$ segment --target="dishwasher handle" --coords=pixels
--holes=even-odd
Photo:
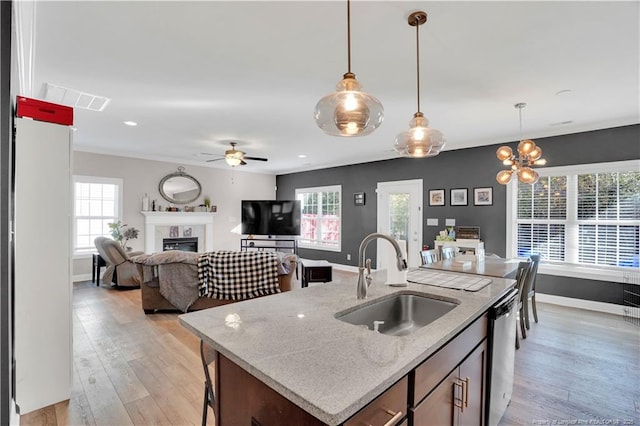
[[[506,295],[495,305],[489,310],[489,317],[492,319],[496,319],[502,316],[509,315],[507,314],[511,313],[517,300],[518,294],[518,290],[514,288]]]

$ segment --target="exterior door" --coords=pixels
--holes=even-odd
[[[420,255],[422,236],[422,220],[423,180],[412,180],[388,182],[379,182],[377,186],[378,205],[377,218],[377,232],[390,235],[404,242],[407,253],[407,263],[409,267],[417,267],[421,264]],[[377,269],[387,269],[390,250],[394,250],[388,242],[378,239],[377,246]],[[395,264],[391,265],[395,269]]]

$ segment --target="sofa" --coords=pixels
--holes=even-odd
[[[224,251],[204,254],[180,251],[168,251],[149,255],[140,255],[131,259],[137,266],[139,275],[142,277],[140,286],[141,290],[142,307],[146,315],[159,310],[166,310],[188,312],[227,304],[242,300],[291,290],[291,285],[293,274],[297,267],[297,255],[278,252],[234,252]],[[277,268],[277,272],[268,271],[277,275],[277,286],[266,287],[259,283],[257,288],[248,295],[236,296],[232,293],[226,293],[214,295],[208,294],[203,294],[203,283],[207,278],[203,265],[206,261],[221,255],[232,256],[242,256],[245,261],[252,264],[266,257],[273,258]],[[225,272],[215,272],[216,278],[233,286],[233,278],[225,280],[224,274],[232,275]]]

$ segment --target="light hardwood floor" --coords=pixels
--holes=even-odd
[[[140,302],[140,290],[120,291],[86,282],[74,284],[73,310],[74,330],[74,379],[71,399],[21,416],[20,425],[197,425],[201,423],[203,392],[203,374],[198,351],[199,340],[177,323],[177,313],[143,314]],[[516,372],[513,398],[500,425],[563,424],[591,425],[628,424],[640,425],[640,327],[625,322],[621,317],[538,303],[540,324],[533,323],[527,339],[521,341],[521,349],[516,352]],[[334,270],[334,282],[316,285],[353,284],[355,293],[356,274]],[[216,423],[210,413],[209,424]]]

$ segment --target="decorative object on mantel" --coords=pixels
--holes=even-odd
[[[316,123],[325,133],[333,136],[350,137],[363,136],[371,133],[383,122],[383,107],[379,100],[363,91],[361,84],[357,81],[356,76],[351,70],[350,1],[347,0],[347,57],[348,71],[343,75],[343,79],[336,86],[337,91],[320,99],[316,105],[314,115]]]
[[[202,189],[199,181],[192,176],[184,172],[184,167],[179,166],[176,172],[167,175],[162,178],[159,184],[159,191],[162,197],[170,203],[177,204],[187,204],[196,200],[201,194]]]
[[[518,103],[513,106],[519,111],[520,131],[520,141],[517,148],[518,154],[517,158],[509,146],[503,146],[499,147],[496,153],[498,159],[502,161],[505,166],[510,166],[510,170],[502,170],[497,174],[496,179],[499,183],[505,185],[509,183],[515,173],[519,181],[528,184],[533,184],[537,182],[539,177],[538,173],[530,167],[534,165],[546,165],[546,160],[542,159],[542,149],[529,139],[525,140],[522,139],[522,109],[526,107],[526,103]]]
[[[125,250],[130,251],[133,249],[127,246],[128,241],[133,239],[137,239],[139,234],[139,230],[133,227],[130,227],[126,224],[122,224],[121,221],[116,221],[118,222],[108,224],[112,238],[120,243]]]
[[[397,153],[404,157],[417,158],[432,157],[438,155],[444,146],[446,141],[443,134],[438,130],[428,127],[429,122],[420,110],[420,77],[419,44],[419,27],[427,21],[427,13],[423,11],[418,11],[411,14],[408,18],[408,24],[416,28],[416,67],[417,95],[417,111],[410,122],[410,129],[399,134],[395,139],[394,148]]]
[[[150,207],[150,200],[147,193],[146,192],[142,199],[142,211],[149,211]]]

